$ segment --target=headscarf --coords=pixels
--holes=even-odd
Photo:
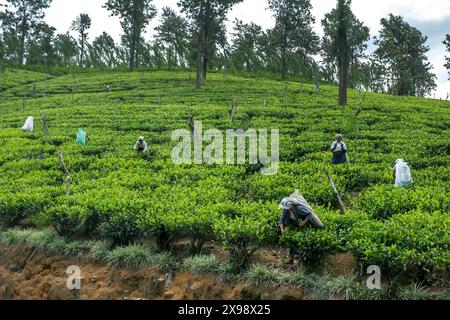
[[[289,198],[284,198],[281,202],[279,206],[279,209],[282,210],[287,210],[291,209],[293,205],[293,201]]]

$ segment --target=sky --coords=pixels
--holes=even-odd
[[[377,35],[380,28],[380,19],[386,16],[390,13],[403,16],[407,22],[417,28],[425,35],[429,37],[427,44],[431,49],[428,55],[434,69],[433,71],[436,75],[438,88],[432,96],[445,99],[450,90],[449,74],[444,67],[445,61],[445,47],[442,43],[446,34],[450,32],[450,0],[379,0],[375,1],[359,0],[352,0],[352,9],[354,14],[370,28],[372,38]],[[116,17],[109,17],[108,11],[101,6],[107,1],[103,0],[53,0],[51,6],[46,12],[46,22],[56,28],[58,33],[64,33],[69,30],[71,22],[81,13],[88,13],[92,19],[92,26],[90,32],[90,40],[106,30],[118,43],[122,32],[119,21]],[[261,26],[265,29],[273,27],[274,21],[271,13],[267,9],[267,0],[244,0],[243,2],[235,6],[228,16],[228,30],[232,31],[232,22],[237,18],[246,22],[253,22]],[[320,22],[326,13],[332,10],[336,4],[336,0],[311,0],[313,8],[313,14],[316,18],[315,30],[319,35],[323,34]],[[159,13],[164,6],[169,6],[178,11],[177,0],[154,0],[153,2]],[[158,24],[159,16],[151,22],[147,29],[147,38],[151,39],[154,27]],[[374,51],[373,40],[371,40],[369,46],[369,52]],[[0,4],[6,3],[6,0],[0,0]]]

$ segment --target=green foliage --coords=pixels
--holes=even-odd
[[[229,251],[231,263],[235,270],[242,270],[248,263],[250,258],[259,247],[265,244],[272,243],[276,239],[277,231],[277,220],[271,211],[266,209],[260,204],[256,204],[248,207],[249,211],[247,215],[231,218],[222,217],[215,220],[213,226],[213,230],[216,238],[224,248]],[[258,219],[255,219],[255,215],[258,215]]]
[[[397,188],[393,186],[377,186],[368,189],[356,200],[355,209],[367,212],[373,217],[379,219],[385,219],[389,218],[393,215],[405,213],[414,210],[425,212],[434,212],[438,211],[445,212],[450,212],[450,198],[448,194],[444,189],[416,187],[411,189]]]
[[[26,217],[35,215],[43,211],[50,204],[52,195],[51,193],[44,189],[36,189],[31,192],[3,193],[0,197],[0,223],[7,227],[12,227],[17,225],[20,220]]]
[[[47,210],[46,214],[50,222],[50,225],[54,227],[57,232],[60,236],[69,237],[73,236],[84,224],[88,217],[88,211],[84,208],[80,206],[70,206],[66,204],[53,207]]]
[[[379,265],[385,274],[397,275],[406,273],[413,278],[418,277],[423,273],[428,274],[435,270],[446,270],[450,256],[449,244],[450,240],[448,231],[450,226],[450,218],[445,214],[437,213],[425,213],[416,211],[406,214],[394,216],[387,222],[370,221],[356,225],[350,233],[346,246],[359,259],[367,265]]]
[[[395,16],[390,13],[388,17],[381,19],[382,28],[379,37],[375,38],[375,43],[378,47],[374,54],[381,69],[383,75],[379,78],[389,79],[391,78],[396,80],[388,80],[388,91],[398,95],[424,96],[432,92],[436,87],[436,75],[432,73],[432,67],[428,60],[427,54],[430,49],[426,44],[427,38],[417,29],[411,26],[400,16]],[[414,54],[406,54],[409,47],[415,47]]]
[[[358,212],[349,212],[344,215],[340,215],[336,212],[328,212],[324,210],[318,212],[320,218],[324,224],[324,229],[316,230],[310,227],[305,228],[298,231],[288,230],[283,234],[280,240],[282,243],[294,248],[300,257],[309,267],[316,268],[321,262],[324,257],[328,254],[339,251],[343,251],[350,232],[354,225],[362,223],[370,218],[365,214]]]
[[[107,220],[103,222],[100,226],[100,232],[101,236],[107,239],[112,241],[114,245],[127,245],[132,242],[138,239],[142,236],[142,232],[138,224],[135,216],[131,213],[122,213],[114,213],[109,216]]]

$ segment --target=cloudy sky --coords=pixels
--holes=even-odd
[[[379,0],[375,1],[359,0],[353,0],[353,11],[357,17],[370,27],[372,37],[377,35],[379,30],[379,20],[390,13],[403,16],[411,24],[416,27],[429,37],[428,44],[431,48],[429,58],[434,67],[434,72],[437,76],[438,89],[435,94],[437,98],[445,98],[450,89],[450,83],[447,72],[443,66],[445,62],[444,57],[445,48],[442,43],[446,33],[450,33],[450,0]],[[47,10],[46,22],[57,28],[57,32],[64,33],[69,29],[72,20],[80,13],[88,13],[92,19],[92,28],[90,32],[91,39],[105,31],[112,35],[119,42],[121,29],[118,19],[110,17],[107,11],[101,7],[106,0],[53,0],[51,8]],[[267,0],[245,0],[240,4],[235,6],[229,16],[229,25],[231,30],[231,23],[236,17],[246,22],[254,22],[266,29],[272,27],[274,22],[270,12],[266,10]],[[329,12],[336,4],[336,0],[312,0],[313,13],[316,18],[316,31],[322,36],[320,22],[325,13]],[[153,0],[158,10],[165,6],[169,6],[176,9],[177,0]],[[156,18],[148,28],[147,37],[151,38],[153,29],[157,24],[159,18]],[[7,1],[0,0],[0,4]]]

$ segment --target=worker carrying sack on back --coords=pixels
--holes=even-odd
[[[21,129],[25,131],[32,132],[33,132],[34,126],[34,118],[31,116],[29,116],[26,121],[24,125]]]
[[[324,227],[323,223],[320,220],[311,207],[307,202],[297,189],[291,196],[282,200],[279,206],[279,209],[284,211],[280,217],[279,222],[281,232],[284,233],[287,227],[296,230],[303,227],[309,226],[316,229],[320,229]],[[296,253],[296,249],[293,247],[289,247],[289,253],[290,259],[288,263],[290,264],[293,263],[294,256]]]
[[[393,175],[395,179],[395,186],[398,187],[407,187],[412,186],[413,182],[410,169],[407,163],[402,159],[397,159],[394,166],[393,167]]]
[[[76,138],[76,143],[82,145],[86,145],[88,137],[86,132],[82,129],[84,128],[80,128],[77,133]]]

